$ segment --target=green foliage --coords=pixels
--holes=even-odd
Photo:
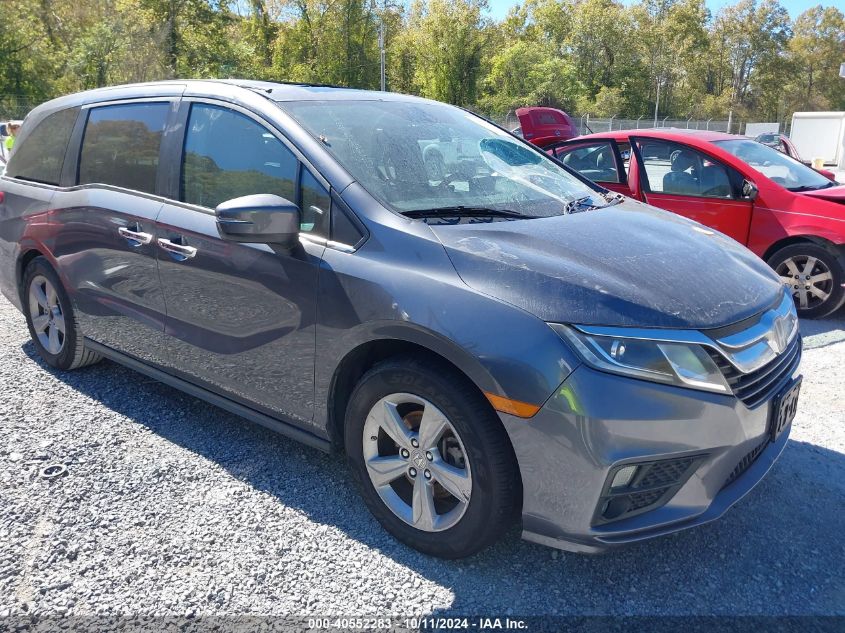
[[[378,28],[385,26],[387,89],[417,94],[474,108],[492,116],[502,116],[523,105],[547,105],[596,116],[636,116],[653,113],[659,85],[661,117],[724,117],[732,110],[735,116],[784,121],[797,109],[845,109],[845,81],[837,77],[845,46],[845,16],[840,8],[816,6],[792,20],[777,0],[738,0],[712,17],[703,0],[523,0],[498,24],[488,19],[486,0],[415,0],[409,5],[398,0],[65,0],[1,0],[0,13],[0,116],[11,116],[16,98],[37,102],[63,93],[105,85],[173,77],[238,77],[337,84],[373,89],[379,88]]]
[[[550,54],[543,47],[524,41],[518,41],[497,53],[491,60],[491,67],[483,85],[484,93],[479,102],[480,109],[496,116],[502,116],[519,107],[535,105],[543,105],[572,110],[584,87],[577,77],[576,69],[568,60]]]
[[[420,0],[416,0],[411,7],[408,26],[409,35],[414,48],[414,84],[423,96],[464,106],[476,103],[478,83],[481,77],[483,55],[487,47],[488,26],[482,14],[486,7],[486,0],[428,0],[425,4]]]

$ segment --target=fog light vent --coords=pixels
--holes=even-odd
[[[606,481],[603,492],[598,504],[593,524],[599,524],[626,518],[658,508],[668,502],[693,473],[706,456],[698,455],[688,457],[620,465],[611,470]]]
[[[617,471],[613,478],[611,486],[612,489],[616,489],[626,487],[632,480],[638,468],[637,466],[625,466]]]

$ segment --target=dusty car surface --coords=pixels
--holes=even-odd
[[[830,315],[845,302],[845,187],[777,150],[747,138],[716,132],[677,130],[630,130],[583,136],[565,143],[546,144],[545,148],[569,167],[604,187],[689,218],[720,231],[745,245],[771,265],[795,299],[799,315],[812,318]]]
[[[794,305],[776,275],[745,247],[699,224],[608,192],[567,170],[542,151],[464,110],[415,97],[353,90],[244,81],[175,81],[104,89],[72,95],[42,105],[27,117],[7,173],[0,181],[0,289],[25,315],[36,351],[60,371],[78,368],[106,357],[315,447],[344,449],[365,503],[389,532],[422,552],[445,557],[464,557],[492,543],[520,516],[525,538],[558,547],[591,552],[687,528],[717,518],[758,483],[785,446],[799,391],[801,342]],[[433,174],[422,156],[434,139],[438,147],[458,142],[465,158]]]

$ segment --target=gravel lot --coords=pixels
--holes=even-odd
[[[787,449],[767,479],[719,522],[596,558],[562,553],[520,541],[517,529],[494,548],[466,561],[445,562],[420,555],[390,538],[363,507],[349,479],[344,460],[302,446],[110,362],[71,373],[56,372],[37,360],[21,315],[0,298],[0,616],[12,614],[319,614],[324,615],[519,614],[845,614],[845,396],[845,312],[833,319],[802,323],[806,346],[802,400]],[[66,463],[69,474],[49,482],[38,475],[46,463]]]

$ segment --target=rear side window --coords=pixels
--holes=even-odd
[[[538,124],[543,125],[558,125],[565,124],[566,122],[563,116],[557,113],[551,112],[541,112],[536,115],[536,117]]]
[[[227,200],[251,194],[274,194],[295,202],[298,161],[291,151],[265,128],[248,117],[228,109],[207,104],[194,104],[191,108],[184,148],[180,198],[185,202],[211,208]],[[319,195],[315,194],[310,204],[317,207],[321,204]]]
[[[155,194],[160,145],[169,110],[169,103],[136,103],[101,107],[92,109],[89,115],[84,135],[79,162],[79,184],[105,184]]]
[[[5,175],[27,180],[54,185],[59,185],[65,153],[79,110],[72,108],[53,113],[41,121],[37,126],[23,141],[15,147]]]

